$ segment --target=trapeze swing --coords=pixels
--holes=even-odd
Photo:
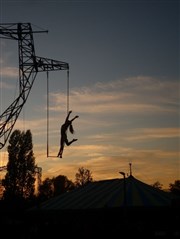
[[[49,153],[49,73],[47,70],[47,158],[52,157],[52,158],[56,158],[59,156],[51,155]],[[69,70],[67,70],[67,115],[69,111]]]

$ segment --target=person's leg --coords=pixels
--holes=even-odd
[[[61,141],[61,144],[60,149],[58,153],[58,156],[56,156],[62,158],[62,154],[64,149],[64,142]]]
[[[78,140],[79,139],[74,139],[70,141],[67,141],[66,144],[68,146],[72,144],[74,142]]]
[[[58,157],[62,158],[62,157],[64,146],[60,148],[58,155]]]

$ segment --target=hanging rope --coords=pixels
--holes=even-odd
[[[49,73],[47,70],[47,157],[49,157]]]
[[[69,111],[69,69],[67,72],[67,115]]]
[[[50,156],[49,153],[49,73],[47,70],[47,158],[50,157],[57,157],[55,156]],[[69,112],[69,69],[67,72],[67,115]]]
[[[0,61],[0,115],[2,112],[2,101],[3,103],[2,99],[3,101],[2,92],[3,87],[2,76],[2,61]],[[4,44],[1,44],[0,45],[0,53],[3,60],[3,58],[2,45]]]

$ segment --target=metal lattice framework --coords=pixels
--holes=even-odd
[[[27,99],[33,85],[35,79],[38,72],[62,70],[69,70],[69,64],[65,62],[55,60],[42,57],[35,56],[35,50],[33,37],[33,33],[48,32],[46,31],[33,31],[30,23],[14,23],[12,24],[0,24],[0,35],[3,35],[0,38],[9,39],[18,41],[19,65],[19,95],[14,101],[0,116],[0,150],[4,147],[8,139],[22,109]]]

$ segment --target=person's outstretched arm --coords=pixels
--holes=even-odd
[[[75,117],[71,119],[71,122],[80,116],[76,115]]]
[[[72,112],[73,111],[69,111],[67,116],[65,122],[68,121],[69,117]]]

